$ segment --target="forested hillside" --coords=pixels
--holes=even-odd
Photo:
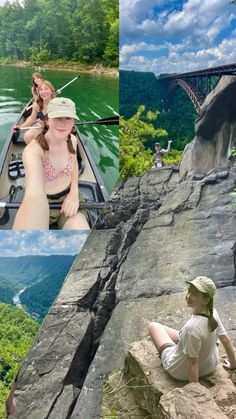
[[[15,282],[10,281],[10,284],[8,280],[6,280],[1,274],[0,279],[0,302],[11,304],[12,304],[13,299],[12,301],[14,295],[17,290],[17,288],[14,283]]]
[[[178,150],[183,150],[186,144],[192,140],[194,136],[194,123],[196,115],[193,105],[183,89],[178,88],[172,102],[169,104],[168,109],[163,110],[163,104],[161,94],[161,87],[153,73],[145,72],[126,71],[120,70],[120,113],[126,120],[136,113],[138,106],[143,105],[145,106],[146,111],[159,111],[160,113],[157,120],[152,123],[157,128],[161,128],[167,131],[169,136],[157,137],[164,147],[169,139],[173,140],[172,147]],[[155,139],[149,139],[146,143],[146,147],[150,147],[154,152],[154,147]]]
[[[22,293],[20,297],[21,303],[27,307],[27,311],[35,318],[41,322],[47,314],[50,307],[53,303],[62,286],[64,280],[66,276],[67,272],[62,271],[56,273],[52,275],[49,275],[40,281],[28,288]]]
[[[0,8],[0,58],[4,58],[5,62],[13,60],[23,60],[38,64],[48,63],[52,60],[58,63],[68,61],[90,64],[102,63],[108,66],[118,66],[118,35],[119,31],[118,12],[119,4],[117,0],[25,0],[21,2],[16,0],[12,3],[8,2]]]
[[[5,404],[8,394],[24,357],[27,353],[39,328],[39,324],[33,320],[20,309],[13,307],[9,305],[0,303],[0,418],[6,418]]]
[[[41,321],[43,320],[58,293],[67,274],[76,256],[68,255],[51,255],[49,256],[32,256],[10,257],[0,257],[1,270],[0,283],[0,302],[5,302],[13,305],[12,297],[21,289],[26,288],[26,290],[20,295],[20,299],[26,310],[32,315]]]

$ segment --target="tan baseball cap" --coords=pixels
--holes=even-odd
[[[61,97],[62,98],[55,98],[51,100],[48,104],[47,111],[48,118],[53,118],[68,117],[73,118],[79,120],[79,119],[76,114],[76,110],[75,103],[71,100],[70,99]]]
[[[200,276],[191,281],[186,281],[186,283],[187,283],[194,286],[196,288],[201,292],[203,293],[207,293],[210,297],[213,297],[215,293],[216,289],[216,287],[213,281],[209,278],[205,276]]]

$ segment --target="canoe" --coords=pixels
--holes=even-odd
[[[12,156],[23,152],[25,145],[23,138],[26,131],[19,131],[15,136],[11,129],[9,133],[0,156],[0,229],[11,229],[14,221],[15,216],[24,195],[24,176],[19,176],[15,179],[12,178],[12,171],[9,175],[9,166]],[[99,214],[101,206],[103,207],[109,196],[107,189],[100,174],[92,156],[86,144],[86,139],[79,131],[78,127],[75,127],[79,153],[78,158],[80,166],[79,183],[80,191],[85,201],[82,205],[88,210],[88,215],[90,227],[93,226]],[[25,107],[17,119],[15,125],[20,125],[26,120],[27,108],[32,104],[31,100]],[[56,228],[55,225],[52,229]],[[82,163],[80,161],[81,157]]]

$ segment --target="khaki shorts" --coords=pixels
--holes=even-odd
[[[159,355],[160,359],[162,354],[162,353],[166,348],[176,346],[176,344],[174,343],[167,343],[162,345],[161,345],[158,351]]]
[[[54,225],[52,224],[57,224],[58,229],[62,229],[69,217],[66,217],[64,213],[61,213],[61,209],[59,208],[57,209],[50,209],[49,216],[49,226]],[[48,203],[58,203],[62,204],[70,189],[68,188],[66,189],[60,193],[53,195],[47,195],[48,199]],[[86,210],[81,210],[77,212],[84,214],[87,220],[88,220],[88,214]],[[85,202],[84,198],[79,194],[79,198],[80,202]]]

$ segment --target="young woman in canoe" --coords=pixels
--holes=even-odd
[[[187,306],[192,309],[192,316],[183,327],[180,331],[168,327],[158,323],[153,322],[149,324],[149,332],[158,351],[162,362],[163,368],[175,379],[192,382],[197,382],[199,377],[207,375],[213,372],[219,362],[219,357],[217,345],[218,337],[225,349],[228,359],[224,361],[223,365],[230,369],[236,369],[236,358],[234,348],[222,324],[218,314],[213,305],[213,298],[216,288],[213,281],[209,278],[201,275],[192,281],[186,281],[189,285],[186,297]]]
[[[25,169],[25,193],[23,201],[16,215],[13,229],[48,229],[51,224],[57,223],[58,228],[71,229],[88,230],[89,226],[85,214],[78,210],[79,206],[78,175],[78,167],[76,151],[77,143],[76,137],[71,133],[76,119],[78,119],[74,102],[66,98],[55,98],[49,102],[47,109],[47,114],[44,122],[45,126],[41,134],[31,141],[25,148],[23,154],[23,161]],[[56,203],[61,203],[61,209],[55,210],[49,210],[49,202]]]
[[[55,90],[52,84],[48,80],[43,80],[40,85],[38,90],[39,96],[38,94],[38,99],[34,103],[32,107],[32,113],[25,121],[21,126],[13,126],[13,129],[27,127],[35,124],[39,127],[30,129],[25,133],[24,138],[25,143],[28,144],[42,132],[44,126],[44,122],[45,116],[47,112],[47,108],[48,104],[52,98],[56,96]]]
[[[38,74],[37,72],[32,74],[32,85],[31,92],[35,102],[38,98],[39,94],[39,87],[43,79],[43,77],[39,72]]]

